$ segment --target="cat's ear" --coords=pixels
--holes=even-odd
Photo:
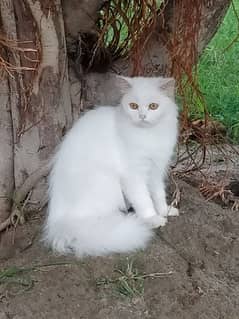
[[[117,75],[116,80],[116,84],[119,89],[123,95],[124,94],[132,87],[132,79],[128,77],[120,76],[122,75]]]
[[[175,79],[171,77],[172,78],[160,78],[159,81],[160,89],[166,92],[164,93],[171,98],[175,99]]]

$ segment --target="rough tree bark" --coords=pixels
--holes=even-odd
[[[23,67],[35,68],[35,71],[24,70],[10,74],[3,72],[0,84],[0,134],[1,138],[0,149],[0,231],[4,229],[14,221],[8,216],[12,210],[17,214],[12,217],[19,216],[19,206],[26,198],[38,207],[45,195],[46,187],[46,176],[49,170],[48,162],[59,142],[74,120],[79,114],[82,104],[87,105],[111,103],[116,104],[119,97],[118,91],[114,89],[114,76],[108,73],[104,74],[82,74],[80,79],[68,65],[66,47],[66,36],[68,43],[76,40],[81,32],[93,34],[96,30],[95,25],[99,8],[105,1],[71,0],[0,0],[1,20],[0,26],[2,35],[11,40],[18,41],[18,47],[31,48],[32,51],[26,52],[16,50],[8,51],[1,50],[1,56],[5,55],[9,62],[19,68]],[[159,22],[158,28],[152,35],[146,48],[146,53],[143,61],[149,74],[166,74],[171,72],[172,61],[165,42],[165,33],[169,40],[172,35],[174,27],[174,22],[177,17],[177,7],[182,5],[186,1],[180,0],[169,0],[165,10],[165,23]],[[204,1],[202,7],[202,18],[199,35],[199,54],[214,34],[231,0]],[[131,68],[130,61],[120,60],[115,63],[114,68],[122,73],[130,73]],[[183,43],[186,51],[188,43]],[[163,39],[160,33],[165,30]]]
[[[0,134],[1,138],[0,149],[0,195],[0,223],[4,222],[8,216],[8,213],[10,209],[10,204],[11,202],[10,197],[13,192],[14,188],[13,160],[13,144],[12,123],[10,111],[9,95],[9,91],[8,82],[6,74],[4,74],[1,80],[0,85],[0,90],[1,94],[0,101]]]
[[[8,77],[8,84],[5,79],[5,92],[9,91],[8,98],[8,105],[10,112],[8,119],[9,123],[8,127],[9,137],[5,144],[10,144],[9,148],[13,152],[7,156],[12,156],[12,160],[3,162],[1,168],[10,186],[14,180],[14,186],[16,190],[37,170],[48,160],[55,147],[59,142],[63,134],[69,127],[72,121],[72,113],[69,89],[68,72],[63,19],[60,1],[51,1],[51,7],[44,1],[34,1],[30,0],[22,1],[1,0],[1,13],[3,29],[7,38],[19,42],[20,47],[24,41],[28,41],[30,47],[36,50],[37,54],[33,52],[22,54],[15,53],[8,56],[9,62],[18,67],[37,67],[36,72],[23,71]],[[46,182],[40,181],[32,194],[31,201],[40,201],[45,191]],[[13,191],[8,185],[3,192],[3,196],[13,199],[12,206],[18,206],[18,198],[22,200],[21,195],[13,198]],[[10,170],[8,162],[13,163]],[[36,58],[40,62],[35,62]],[[9,119],[11,115],[11,123]]]

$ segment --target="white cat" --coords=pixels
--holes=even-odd
[[[99,107],[86,113],[71,129],[64,140],[55,158],[54,165],[50,178],[50,193],[49,212],[46,223],[44,237],[47,243],[56,251],[63,253],[72,253],[77,256],[88,255],[103,255],[114,252],[126,252],[144,247],[153,235],[152,228],[165,225],[168,215],[178,215],[177,209],[167,207],[164,185],[164,177],[176,143],[177,135],[177,107],[171,97],[174,87],[174,80],[170,78],[150,78],[138,77],[132,78],[118,77],[123,96],[120,105],[116,107]],[[134,207],[135,214],[127,213],[126,200]]]

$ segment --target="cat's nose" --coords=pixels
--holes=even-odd
[[[139,117],[142,121],[143,120],[147,117],[146,116],[145,114],[141,114],[140,112]]]

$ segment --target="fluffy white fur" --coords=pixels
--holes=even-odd
[[[177,108],[171,96],[174,84],[173,79],[135,77],[137,78],[118,78],[120,85],[124,92],[121,103],[118,107],[100,107],[85,114],[73,127],[64,140],[55,158],[54,165],[50,178],[50,194],[49,213],[47,218],[44,235],[46,242],[55,250],[61,253],[72,253],[77,256],[90,255],[102,255],[114,252],[128,252],[145,246],[152,236],[152,228],[165,225],[168,214],[177,215],[177,210],[173,208],[169,209],[167,205],[164,187],[164,177],[177,139]],[[127,201],[135,208],[135,214],[127,214]],[[158,103],[159,107],[155,110],[149,109],[149,103]],[[135,110],[131,109],[129,103],[137,103],[139,107]]]

